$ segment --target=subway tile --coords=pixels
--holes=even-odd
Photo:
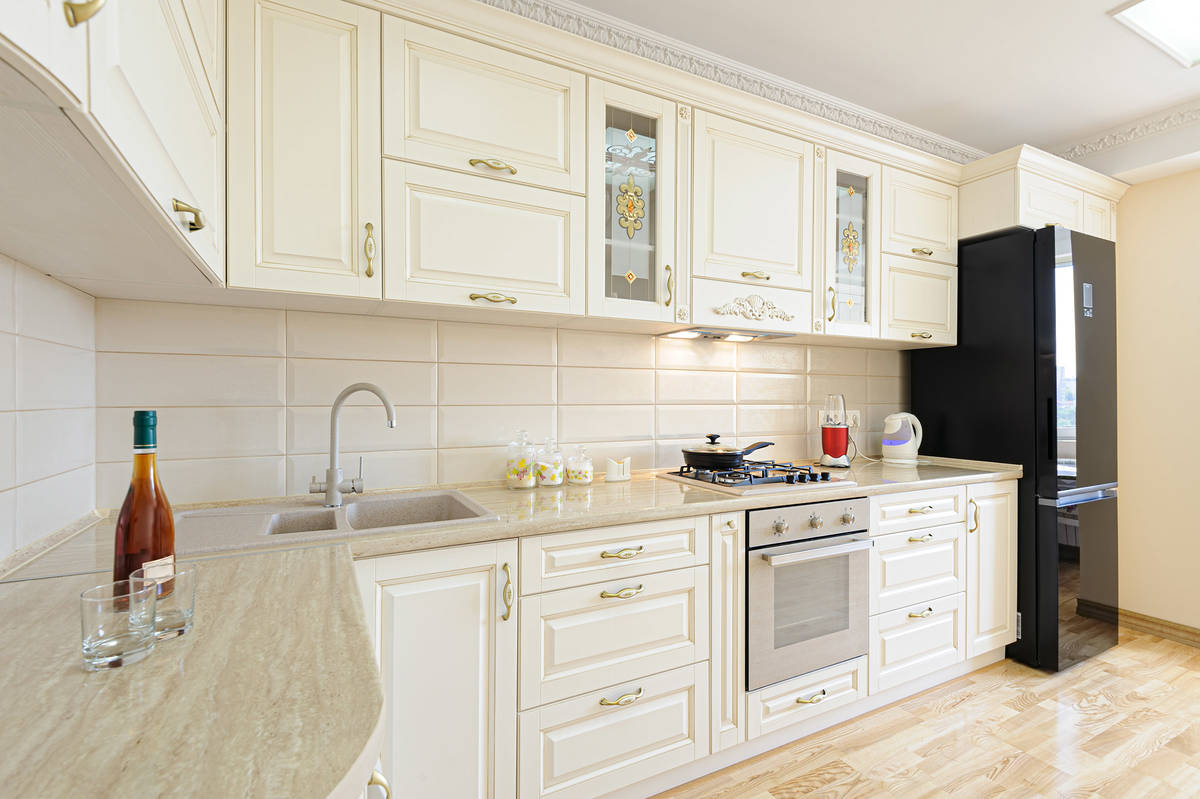
[[[284,456],[269,457],[191,459],[159,461],[159,472],[164,491],[173,505],[191,503],[279,497],[285,495],[286,485],[285,479],[286,465]],[[130,480],[130,467],[128,463],[99,463],[96,467],[96,508],[119,508],[124,498]]]
[[[887,350],[868,350],[867,374],[874,376],[900,376],[907,373],[908,353],[903,351]]]
[[[89,513],[95,506],[96,470],[91,465],[26,484],[15,489],[15,547],[19,549],[36,541]],[[128,483],[128,473],[124,481]]]
[[[158,453],[159,460],[280,455],[285,455],[285,411],[283,407],[234,407],[163,407],[157,409],[158,431]],[[132,443],[132,410],[128,408],[101,408],[96,409],[96,460],[130,462]],[[328,412],[322,430],[328,440]],[[380,419],[385,418],[379,408]]]
[[[736,356],[738,370],[784,372],[803,374],[807,369],[807,347],[802,345],[763,343],[752,342],[736,344]]]
[[[0,333],[0,411],[13,410],[16,406],[16,389],[17,381],[16,354],[17,336],[6,333]]]
[[[567,330],[559,329],[558,365],[597,367],[648,368],[654,366],[654,337],[647,335]]]
[[[19,336],[16,345],[16,409],[21,410],[33,410],[93,406],[96,389],[94,353],[73,347]]]
[[[353,383],[364,382],[374,383],[381,387],[394,405],[430,405],[436,402],[436,369],[435,364],[355,360],[309,359],[287,359],[287,404],[330,406],[342,390]],[[380,405],[380,400],[370,392],[358,392],[347,398],[345,405]]]
[[[17,262],[0,253],[0,332],[15,333],[16,329],[15,275],[18,268]],[[0,544],[4,543],[0,538]]]
[[[553,405],[556,400],[556,379],[555,368],[550,366],[462,364],[438,364],[438,395],[440,403],[461,405],[522,404],[527,405],[540,404]]]
[[[340,414],[340,438],[342,451],[367,452],[430,449],[436,447],[436,408],[432,406],[396,406],[397,427],[393,429],[386,428],[386,413],[382,407],[357,406],[343,408]],[[322,453],[327,457],[330,444],[330,407],[292,407],[287,410],[287,454]]]
[[[279,405],[284,400],[284,360],[280,358],[99,352],[96,356],[96,404],[100,406],[119,406],[145,408],[176,405],[190,406]]]
[[[808,400],[810,404],[819,407],[824,403],[827,394],[844,394],[847,410],[859,408],[865,403],[867,398],[866,377],[862,376],[830,375],[809,375],[808,380]]]
[[[23,484],[89,465],[95,462],[95,409],[76,409],[20,412],[16,414],[16,484]]]
[[[859,446],[862,453],[867,456],[877,458],[881,457],[882,449],[882,436],[881,432],[862,432],[855,435],[855,440]]]
[[[367,451],[347,450],[342,453],[341,464],[345,477],[350,478],[358,475],[358,462],[360,455],[364,461],[364,486],[366,491],[429,485],[437,482],[437,452],[431,448],[394,451]],[[329,458],[323,454],[290,455],[287,459],[287,495],[308,495],[310,480],[314,477],[323,481]]]
[[[803,375],[765,373],[739,373],[737,380],[737,402],[742,403],[802,403],[806,401],[807,381]]]
[[[655,398],[657,403],[667,404],[731,403],[735,401],[736,373],[730,372],[684,371],[665,370],[656,372],[656,389]]]
[[[737,430],[739,438],[747,435],[794,434],[803,434],[807,429],[807,407],[803,405],[744,405],[737,408]]]
[[[36,338],[85,349],[94,349],[95,330],[94,299],[89,295],[25,266],[19,266],[16,271],[15,282],[16,312],[16,331],[20,336]]]
[[[438,361],[458,363],[556,365],[557,339],[555,328],[539,328],[452,322],[438,322]]]
[[[14,489],[0,492],[0,560],[16,550],[15,523],[16,493]],[[0,269],[4,265],[0,263]]]
[[[578,446],[583,446],[593,461],[595,475],[598,477],[606,473],[606,459],[620,460],[625,457],[631,457],[631,470],[640,470],[654,468],[655,457],[654,442],[649,440],[641,441],[614,441],[584,442],[564,446],[564,455],[569,456],[576,454]]]
[[[364,360],[421,361],[435,361],[437,357],[437,323],[429,320],[416,320],[391,317],[309,312],[288,310],[286,318],[286,352],[289,357],[344,358]]]
[[[736,367],[736,344],[720,341],[655,338],[655,364],[657,369],[732,370]]]
[[[867,350],[858,348],[840,347],[825,347],[811,346],[808,351],[808,372],[812,374],[865,375],[867,371]]]
[[[653,437],[654,407],[646,405],[611,405],[607,406],[565,406],[558,409],[560,438],[563,442],[578,443],[592,441],[616,441],[649,439]]]
[[[768,440],[772,442],[772,446],[757,450],[748,457],[752,459],[770,460],[796,463],[812,460],[814,456],[813,452],[809,445],[810,438],[807,434],[801,435],[779,435],[774,433],[764,436],[758,436],[738,437],[735,442],[738,446],[747,447],[761,440]],[[814,454],[819,457],[819,451]]]
[[[649,404],[654,402],[655,371],[647,369],[592,368],[577,367],[558,367],[558,401],[560,405],[581,404]]]
[[[513,440],[518,429],[526,430],[532,442],[539,445],[548,437],[556,437],[556,415],[554,406],[440,406],[438,410],[438,447],[480,447],[505,445]]]
[[[101,299],[96,302],[96,348],[101,351],[179,354],[253,356],[282,356],[284,352],[284,311],[276,310],[129,300]]]
[[[17,414],[12,412],[0,412],[0,491],[4,491],[16,485],[16,454]]]
[[[883,420],[889,415],[906,410],[900,403],[890,403],[892,404],[874,405],[867,405],[865,411],[865,417],[863,421],[863,426],[864,430],[874,432],[881,432],[883,429]]]
[[[898,403],[907,401],[907,391],[904,383],[900,377],[867,377],[867,401],[871,403]]]
[[[504,480],[505,464],[507,452],[505,447],[442,448],[438,450],[438,468],[437,483],[472,483]],[[514,492],[514,499],[526,494],[531,496],[536,492]]]
[[[736,420],[735,415],[736,405],[656,406],[656,435],[660,438],[691,438],[702,442],[704,435],[715,433],[731,438],[735,432]]]

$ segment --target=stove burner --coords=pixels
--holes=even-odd
[[[684,466],[670,474],[719,485],[734,487],[780,483],[793,484],[802,484],[831,481],[831,474],[827,471],[816,472],[813,467],[805,465],[798,466],[788,462],[764,461],[744,461],[742,467],[725,470],[707,470]]]

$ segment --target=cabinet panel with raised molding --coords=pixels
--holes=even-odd
[[[955,186],[884,165],[882,172],[882,231],[884,251],[906,256],[952,264],[957,263],[958,218],[958,191]]]
[[[958,267],[889,254],[882,257],[882,294],[883,338],[919,343],[955,344],[957,336],[958,296]]]

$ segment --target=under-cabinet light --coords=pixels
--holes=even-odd
[[[1134,0],[1109,12],[1114,18],[1163,51],[1185,67],[1190,68],[1200,64],[1200,4],[1195,0]]]
[[[730,342],[748,342],[790,337],[789,334],[736,329],[696,328],[682,330],[660,334],[659,337],[678,339],[701,339]]]

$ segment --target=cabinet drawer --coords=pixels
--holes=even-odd
[[[958,216],[957,211],[958,190],[955,186],[902,171],[885,165],[882,170],[882,198],[883,250],[892,253],[951,264],[957,263]]]
[[[708,566],[698,567],[613,581],[524,597],[520,601],[520,705],[524,710],[626,680],[690,664],[707,657],[709,641],[708,616]]]
[[[965,601],[963,592],[954,595],[912,605],[872,617],[870,621],[869,690],[872,694],[888,689],[962,661],[965,656]]]
[[[383,97],[384,153],[390,155],[463,171],[476,171],[487,177],[582,193],[585,188],[585,76],[570,70],[407,21],[385,16],[383,30]],[[496,160],[495,167],[472,160]]]
[[[894,255],[884,255],[883,260],[883,312],[884,336],[890,339],[919,343],[956,344],[957,319],[958,267],[937,263],[931,263]]]
[[[867,696],[867,657],[863,656],[800,676],[748,694],[748,738],[752,739],[803,721]]]
[[[521,591],[523,595],[705,564],[708,560],[708,516],[657,521],[522,538],[520,542],[521,564]]]
[[[947,488],[932,489],[875,496],[870,499],[871,513],[871,534],[875,535],[921,529],[948,524],[965,520],[965,507],[966,489],[962,486],[952,486]]]
[[[759,330],[804,333],[811,332],[812,319],[811,292],[762,286],[753,286],[695,277],[692,281],[692,323]]]
[[[708,755],[708,665],[706,661],[518,714],[519,767],[518,794],[520,798],[559,797],[566,799],[591,799]],[[615,704],[624,698],[625,704]]]
[[[963,591],[965,587],[966,545],[966,525],[960,523],[929,529],[922,529],[876,537],[870,553],[870,614],[893,610],[914,603],[942,597]]]

